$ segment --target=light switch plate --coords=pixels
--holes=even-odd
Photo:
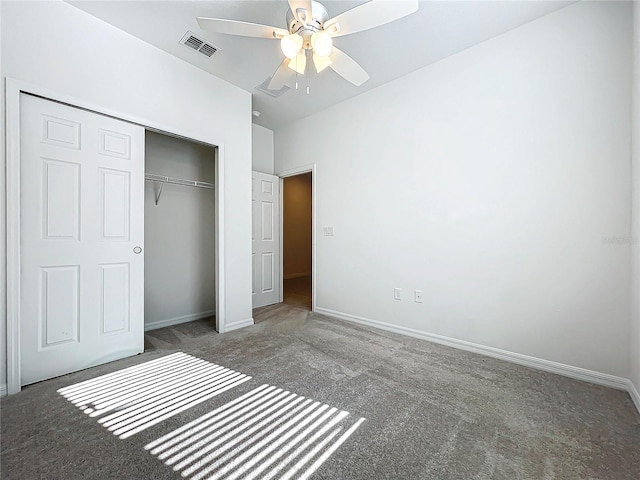
[[[330,226],[327,226],[323,227],[324,236],[334,236],[334,227]]]

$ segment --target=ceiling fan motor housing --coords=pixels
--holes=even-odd
[[[312,49],[311,40],[311,36],[315,33],[323,29],[324,22],[330,18],[325,7],[320,3],[312,0],[312,12],[311,17],[304,22],[298,19],[290,9],[287,12],[286,19],[290,35],[296,33],[303,38],[303,47],[306,51]]]

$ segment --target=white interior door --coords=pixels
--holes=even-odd
[[[20,98],[21,158],[21,318],[20,322],[21,384],[24,385],[139,353],[144,350],[144,167],[144,131],[142,127],[32,96],[22,94]]]
[[[280,207],[279,178],[275,176],[256,172],[252,172],[252,194],[253,216],[252,241],[253,273],[253,308],[278,303],[280,299],[280,262],[279,258],[280,240]]]

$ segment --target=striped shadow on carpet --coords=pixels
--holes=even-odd
[[[251,379],[250,376],[216,365],[181,352],[178,352],[161,358],[60,389],[57,392],[92,417],[100,417],[97,421],[123,440],[160,422],[224,392]]]
[[[361,424],[365,418],[354,420],[349,413],[269,385],[263,385],[224,405],[145,446],[152,453],[186,478],[197,480],[268,479],[308,478],[338,449]]]

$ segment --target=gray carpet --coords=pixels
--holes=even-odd
[[[320,407],[347,414],[341,433],[351,426],[352,434],[315,470],[314,479],[585,479],[638,480],[640,476],[640,418],[627,393],[593,385],[409,338],[358,326],[314,314],[294,305],[278,305],[256,310],[256,326],[218,336],[206,321],[158,330],[147,335],[148,351],[141,355],[29,386],[17,395],[1,399],[1,474],[5,479],[179,479],[184,470],[175,469],[146,447],[176,436],[189,421],[201,422],[217,413],[222,419],[234,404],[266,385],[296,394],[297,401],[317,401]],[[122,439],[56,391],[177,352],[216,364],[253,378]],[[244,450],[228,450],[224,456],[204,441],[194,446],[208,451],[199,477],[197,471],[187,478],[234,478],[253,473],[253,478],[281,478],[286,469],[275,474],[271,469],[292,452],[278,453],[284,433],[267,435],[268,424],[245,432]],[[290,463],[308,461],[292,478],[296,478],[333,444],[311,444]],[[266,466],[259,472],[248,467],[258,459]],[[129,404],[118,407],[117,414],[127,411]],[[220,442],[240,442],[232,436]]]

